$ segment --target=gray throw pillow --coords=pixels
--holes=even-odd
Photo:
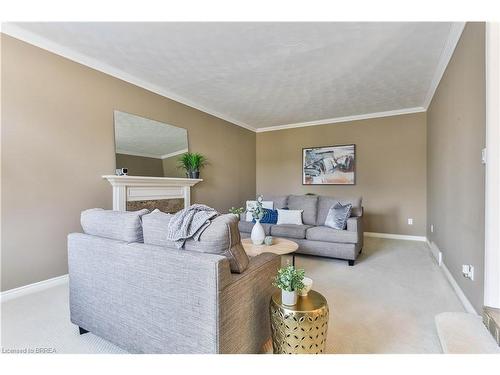
[[[352,204],[342,205],[339,201],[330,208],[325,222],[325,226],[331,227],[331,228],[339,230],[343,230],[346,228],[347,220],[350,216],[352,208]]]

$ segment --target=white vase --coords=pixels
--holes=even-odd
[[[256,220],[256,222],[253,227],[252,230],[251,235],[251,239],[254,245],[260,245],[264,242],[265,236],[265,234],[264,229],[260,223],[260,220]]]
[[[298,297],[297,292],[297,291],[288,292],[290,291],[288,291],[282,290],[282,303],[285,305],[291,306],[296,305]]]

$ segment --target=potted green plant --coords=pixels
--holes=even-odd
[[[239,219],[241,214],[246,210],[242,207],[237,208],[233,207],[232,207],[228,210],[229,212],[229,213],[234,215]]]
[[[186,172],[186,177],[191,178],[199,178],[200,174],[200,169],[204,167],[207,163],[207,160],[205,156],[199,153],[194,153],[188,152],[181,155],[178,159],[179,165],[178,167],[184,169]]]
[[[305,272],[303,269],[297,269],[292,265],[288,265],[279,269],[274,281],[273,285],[281,289],[282,297],[282,303],[286,305],[295,305],[297,302],[298,292],[304,288],[304,283],[303,283]]]
[[[263,198],[262,194],[257,199],[255,206],[249,209],[255,222],[251,232],[251,237],[252,243],[256,245],[260,245],[264,242],[265,236],[265,232],[260,221],[264,216],[264,209],[262,204]]]

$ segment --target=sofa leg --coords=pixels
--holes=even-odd
[[[81,327],[79,327],[79,334],[82,335],[89,332],[90,331],[88,331]]]
[[[348,260],[348,265],[350,266],[354,266],[355,260]]]

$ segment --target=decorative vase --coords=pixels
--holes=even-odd
[[[265,245],[270,246],[273,244],[273,237],[271,236],[266,236],[264,240]]]
[[[297,304],[298,294],[297,296],[297,291],[293,291],[291,292],[284,290],[282,290],[282,303],[285,305],[292,306]]]
[[[256,220],[256,222],[253,227],[251,233],[251,239],[253,244],[256,245],[260,245],[264,242],[265,236],[265,234],[264,229],[260,223],[260,220]]]

